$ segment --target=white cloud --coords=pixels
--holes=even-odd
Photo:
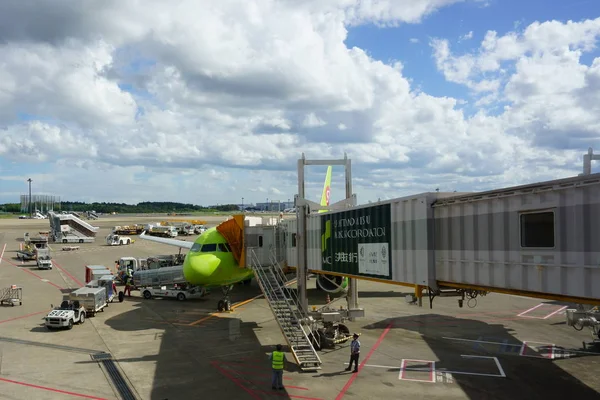
[[[420,42],[421,41],[417,38],[411,38],[409,39],[410,43],[416,44]]]
[[[473,38],[473,31],[469,31],[467,34],[463,35],[459,38],[459,42],[471,39]]]
[[[331,1],[251,0],[246,2],[182,0],[175,5],[156,0],[148,0],[143,3],[109,0],[78,9],[63,3],[0,1],[0,143],[1,193],[15,192],[26,178],[14,162],[40,166],[44,173],[34,178],[37,190],[55,193],[69,199],[108,201],[172,200],[205,204],[264,201],[266,197],[288,199],[296,192],[295,162],[304,152],[307,158],[341,158],[345,152],[353,159],[354,187],[362,202],[442,187],[470,190],[575,174],[579,170],[582,150],[598,142],[600,77],[600,60],[583,66],[581,56],[595,47],[600,20],[563,23],[554,21],[529,25],[524,31],[503,34],[488,31],[477,53],[454,55],[446,39],[432,40],[436,65],[448,80],[469,87],[475,97],[468,100],[431,96],[411,86],[400,61],[390,65],[371,58],[365,49],[346,47],[348,26],[370,23],[385,25],[415,23],[459,0],[381,1],[335,0]],[[309,197],[316,197],[322,187],[322,171],[309,172]],[[461,110],[466,105],[484,107],[470,117]],[[333,198],[343,196],[342,181],[333,184]]]

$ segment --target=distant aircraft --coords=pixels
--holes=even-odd
[[[249,268],[240,268],[234,256],[227,240],[221,233],[217,231],[217,227],[211,227],[204,232],[193,242],[151,236],[147,236],[144,231],[139,238],[178,247],[189,249],[184,259],[183,272],[186,281],[192,285],[210,288],[216,288],[220,287],[223,291],[223,297],[218,303],[217,309],[221,311],[230,310],[231,305],[227,296],[232,289],[234,284],[242,282],[249,282],[254,275],[253,270]],[[317,275],[317,287],[330,293],[336,293],[346,289],[348,279],[336,276]],[[330,195],[331,171],[333,167],[329,166],[327,172],[320,205],[325,206],[329,205]]]

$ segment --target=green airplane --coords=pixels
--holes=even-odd
[[[218,302],[217,310],[222,311],[227,311],[231,309],[231,305],[228,296],[234,285],[241,282],[249,283],[254,275],[252,269],[240,267],[226,238],[213,226],[198,236],[194,242],[150,236],[144,232],[138,237],[142,239],[184,248],[189,250],[184,259],[183,270],[184,277],[191,285],[209,288],[222,288],[224,297]],[[337,293],[347,288],[348,278],[319,274],[317,278],[317,288],[331,293]],[[321,205],[329,205],[330,194],[331,166],[329,166],[321,199]]]

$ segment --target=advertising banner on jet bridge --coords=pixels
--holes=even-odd
[[[323,271],[329,271],[343,274],[373,277],[383,279],[392,279],[392,265],[390,245],[391,241],[391,206],[390,203],[340,212],[321,216],[321,239],[322,265]]]

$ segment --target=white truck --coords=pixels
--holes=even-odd
[[[82,324],[85,322],[86,314],[85,308],[81,305],[79,301],[74,301],[64,300],[59,307],[50,306],[54,309],[49,312],[45,318],[45,325],[48,330],[51,330],[55,328],[63,328],[72,329],[74,324]]]
[[[117,234],[112,233],[107,236],[106,237],[106,244],[110,246],[121,245],[128,245],[134,243],[134,239],[133,241],[130,237],[121,236]]]
[[[170,238],[174,238],[178,236],[178,231],[176,227],[172,226],[152,226],[149,231],[148,234],[154,236],[166,237]]]
[[[36,249],[37,256],[36,257],[36,262],[38,269],[52,269],[53,266],[50,253],[50,249],[48,248],[39,248],[41,249]]]

